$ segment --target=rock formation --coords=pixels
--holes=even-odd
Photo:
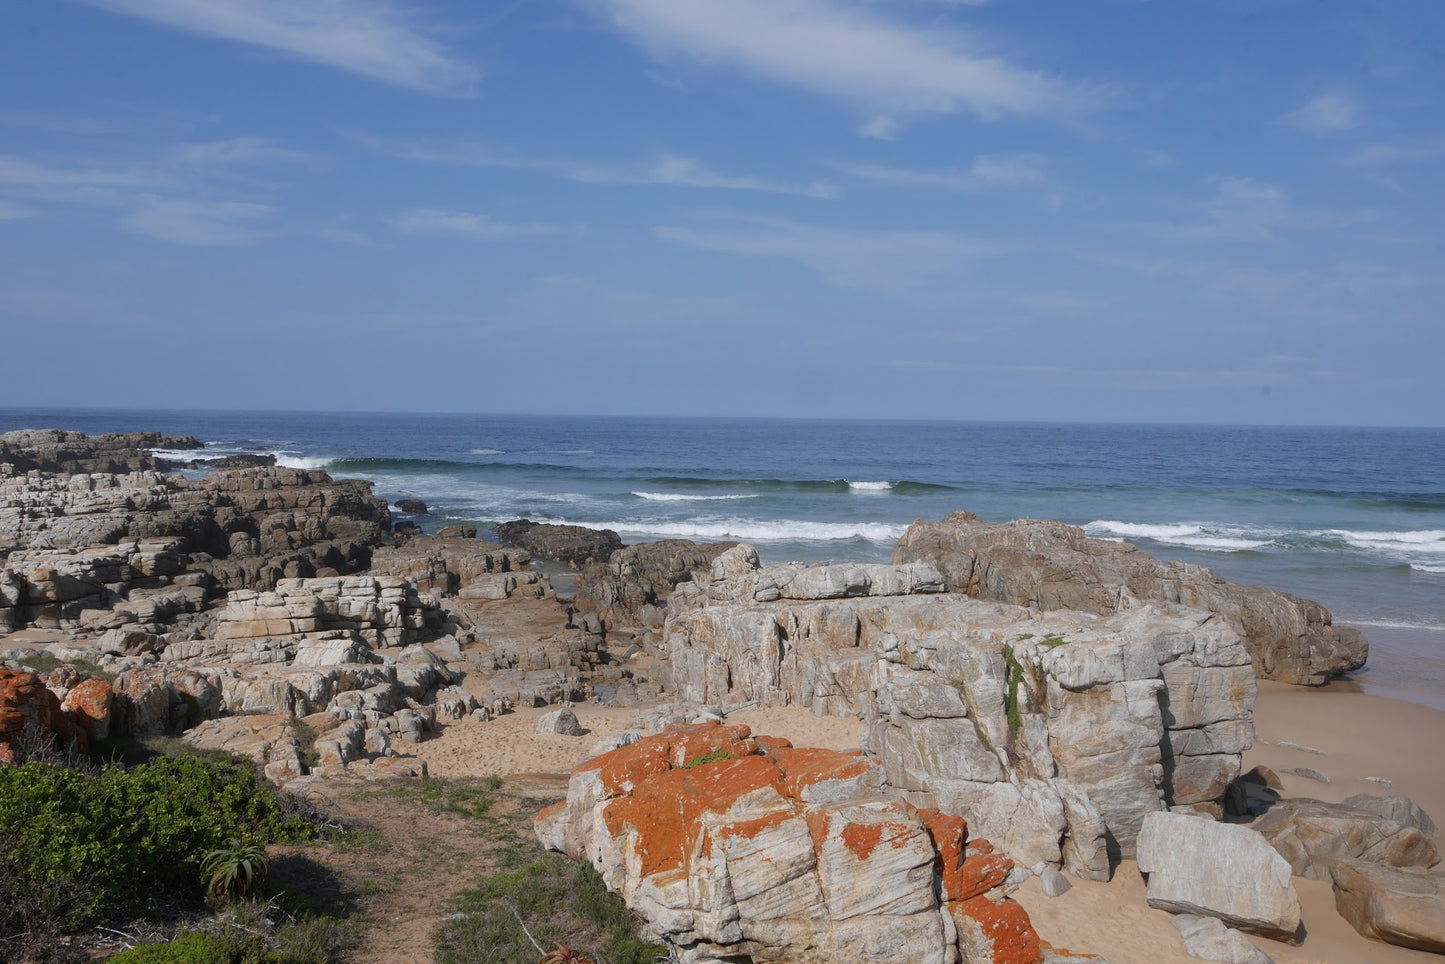
[[[0,474],[11,475],[33,471],[66,474],[87,474],[100,473],[119,474],[166,469],[170,463],[153,455],[152,449],[193,450],[201,448],[201,443],[193,437],[173,437],[151,432],[121,435],[115,434],[90,437],[80,432],[49,429],[14,431],[0,434],[0,465],[9,465]]]
[[[901,566],[783,566],[760,569],[751,547],[739,546],[716,557],[708,584],[683,584],[674,595],[664,633],[674,688],[683,699],[712,704],[794,705],[823,715],[857,715],[870,724],[865,747],[878,758],[890,782],[914,804],[960,814],[1022,865],[1062,864],[1079,876],[1106,878],[1111,857],[1130,856],[1144,815],[1171,807],[1189,807],[1213,815],[1253,736],[1254,675],[1237,633],[1208,614],[1160,604],[1108,616],[1074,612],[1042,612],[945,593],[940,573],[924,563]]]
[[[537,557],[567,564],[576,568],[588,563],[606,561],[614,551],[624,547],[616,531],[591,529],[583,526],[536,523],[526,519],[520,519],[495,526],[494,530],[502,544],[523,548]]]
[[[786,741],[751,735],[746,727],[707,725],[674,728],[605,754],[579,767],[570,778],[567,801],[538,814],[535,830],[545,845],[592,862],[608,885],[645,919],[647,934],[672,946],[682,962],[709,962],[745,958],[774,961],[1038,962],[1044,950],[1023,909],[1000,894],[1011,863],[969,832],[965,821],[933,811],[919,811],[879,790],[883,775],[875,763],[857,753],[792,748]]]
[[[606,626],[619,625],[660,629],[664,620],[662,607],[677,585],[683,582],[705,579],[715,557],[737,544],[733,542],[712,543],[700,546],[688,540],[666,540],[615,550],[606,561],[586,564],[578,578],[574,603],[580,610],[598,614]]]
[[[1333,625],[1331,613],[1319,604],[1266,588],[1228,583],[1209,569],[1178,562],[1163,563],[1130,544],[1088,538],[1081,529],[1053,521],[1023,520],[1003,525],[989,524],[964,511],[934,523],[915,522],[901,539],[892,557],[895,563],[925,562],[937,568],[952,590],[969,596],[1050,611],[1063,609],[1109,615],[1140,601],[1166,601],[1218,614],[1242,637],[1258,676],[1287,683],[1318,685],[1364,665],[1369,648],[1365,638],[1354,628]]]

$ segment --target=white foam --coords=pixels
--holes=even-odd
[[[489,448],[479,448],[469,450],[470,454],[481,456],[499,455],[506,454],[504,450],[493,449]]]
[[[1445,553],[1445,530],[1376,531],[1326,530],[1323,535],[1343,540],[1353,547],[1363,549],[1408,552]]]
[[[853,481],[849,480],[848,484],[851,490],[862,492],[882,492],[891,490],[894,486],[894,483],[889,481]]]
[[[1198,523],[1148,524],[1129,523],[1115,520],[1096,520],[1083,526],[1087,533],[1109,539],[1145,539],[1158,543],[1207,551],[1232,552],[1260,549],[1273,545],[1273,538],[1257,538],[1262,534],[1239,528]]]
[[[730,539],[751,542],[840,541],[858,538],[884,543],[896,542],[909,527],[905,524],[865,523],[830,523],[788,520],[763,520],[735,518],[714,520],[700,519],[669,521],[653,521],[575,522],[560,520],[553,521],[610,529],[631,536],[652,536],[699,539],[717,541]]]
[[[1355,626],[1363,626],[1383,628],[1413,630],[1420,630],[1436,632],[1445,632],[1445,627],[1437,624],[1426,624],[1392,620],[1343,619],[1337,621],[1343,624]]]
[[[213,453],[204,449],[178,450],[155,448],[147,451],[157,458],[173,461],[190,461],[196,459],[211,457]]]
[[[1422,572],[1436,574],[1445,574],[1445,566],[1416,563],[1411,563],[1411,569]]]
[[[282,467],[305,470],[314,470],[323,469],[330,465],[333,459],[326,457],[305,457],[289,453],[279,452],[274,452],[277,465]]]
[[[757,498],[758,494],[721,494],[715,495],[664,493],[634,491],[630,494],[647,501],[664,502],[694,502],[717,501],[733,501]]]

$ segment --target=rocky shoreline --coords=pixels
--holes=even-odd
[[[613,533],[517,522],[497,533],[510,545],[399,528],[366,482],[271,465],[207,466],[199,479],[174,474],[148,450],[198,448],[196,441],[149,434],[95,437],[48,430],[0,434],[0,638],[0,745],[0,758],[16,762],[41,737],[86,744],[155,732],[253,757],[272,781],[298,789],[332,778],[387,779],[426,775],[423,747],[449,727],[486,726],[526,708],[561,707],[538,724],[563,736],[578,728],[570,703],[635,710],[638,722],[572,774],[565,803],[538,818],[539,840],[593,864],[681,960],[837,960],[840,947],[867,947],[873,957],[916,960],[1061,960],[1008,895],[1032,880],[1062,895],[1070,880],[1107,882],[1126,866],[1149,873],[1147,905],[1177,913],[1184,946],[1217,960],[1269,959],[1240,932],[1306,943],[1294,881],[1330,881],[1345,919],[1370,939],[1445,952],[1445,908],[1433,822],[1403,796],[1328,802],[1287,798],[1276,771],[1245,766],[1255,738],[1256,679],[1316,688],[1365,665],[1367,642],[1315,603],[1153,557],[1054,522],[989,525],[964,512],[909,528],[889,565],[761,566],[751,546],[676,541],[624,548]],[[859,721],[858,752],[826,757],[732,724],[740,713],[773,708]],[[533,556],[577,568],[576,591],[559,594]],[[678,818],[656,816],[657,801],[686,800]]]

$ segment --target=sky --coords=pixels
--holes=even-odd
[[[0,0],[0,406],[706,415],[1265,424],[1445,425],[1445,3],[1423,0],[259,0]]]

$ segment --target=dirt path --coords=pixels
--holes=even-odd
[[[352,831],[350,841],[317,846],[273,848],[274,882],[331,912],[347,911],[356,928],[354,947],[342,960],[356,964],[418,964],[433,960],[432,931],[451,911],[449,900],[486,872],[502,847],[531,846],[524,833],[531,812],[525,800],[505,791],[488,793],[477,781],[410,781],[374,784],[329,782],[318,788],[329,812]],[[458,790],[466,797],[463,808],[484,795],[494,801],[484,817],[448,812],[443,808],[457,805]]]

